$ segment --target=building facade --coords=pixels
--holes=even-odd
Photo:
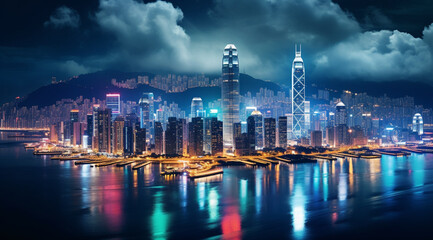
[[[239,79],[239,67],[238,52],[234,44],[228,44],[225,48],[223,53],[222,64],[222,95],[223,127],[223,137],[224,147],[226,151],[232,153],[234,149],[234,145],[233,126],[234,123],[240,122],[239,110],[240,106]]]
[[[301,56],[301,48],[298,52],[296,45],[295,48],[295,58],[292,64],[291,94],[292,100],[292,137],[295,139],[299,139],[306,136],[306,132],[305,113],[305,68],[303,60]]]

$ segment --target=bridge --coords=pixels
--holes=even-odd
[[[46,133],[44,132],[48,132],[51,130],[48,128],[0,128],[0,132],[36,132],[40,133],[41,132]]]

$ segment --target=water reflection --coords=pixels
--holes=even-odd
[[[424,183],[425,169],[424,171],[425,163],[425,155],[421,154],[412,154],[414,155],[411,159],[411,164],[412,168],[411,173],[413,177],[413,186],[418,187],[423,185]]]
[[[381,161],[381,165],[382,169],[381,170],[383,181],[383,189],[387,192],[391,192],[393,191],[395,178],[394,172],[397,158],[396,157],[388,156],[384,155],[386,156],[382,156]]]
[[[164,240],[168,238],[169,237],[169,233],[168,231],[170,223],[170,216],[168,213],[164,212],[163,205],[164,207],[163,200],[163,191],[157,191],[154,195],[154,208],[153,213],[151,217],[151,227],[152,237],[153,239]]]
[[[304,232],[306,217],[306,209],[305,211],[306,198],[304,194],[303,187],[302,185],[297,183],[295,186],[293,195],[292,195],[290,204],[292,209],[291,213],[292,217],[292,224],[294,235],[295,238],[300,239],[304,237]]]
[[[214,222],[214,221],[218,220],[219,216],[219,204],[218,206],[219,201],[219,197],[216,188],[212,188],[209,192],[208,201],[209,219],[210,222]]]
[[[231,205],[224,208],[224,214],[222,218],[221,226],[222,230],[222,239],[231,239],[233,240],[242,238],[241,225],[241,218],[239,214],[239,210],[237,205]]]
[[[197,194],[199,206],[200,211],[201,210],[203,210],[205,205],[205,183],[203,182],[199,182],[197,185]]]
[[[39,207],[71,228],[71,238],[168,239],[221,239],[278,239],[290,237],[300,239],[337,235],[340,240],[353,230],[361,232],[367,227],[385,223],[392,227],[394,218],[402,222],[397,228],[418,229],[420,224],[427,225],[432,214],[433,186],[429,179],[433,179],[433,154],[414,154],[408,157],[384,156],[380,159],[340,159],[336,161],[320,161],[316,164],[289,164],[283,163],[264,168],[258,167],[224,167],[224,174],[195,180],[190,180],[183,176],[164,177],[159,175],[160,166],[153,164],[134,172],[130,167],[118,168],[114,166],[95,168],[85,165],[76,166],[72,162],[61,162],[35,157],[20,146],[20,150],[0,148],[0,154],[7,157],[0,168],[0,177],[3,182],[14,181],[13,185],[7,184],[3,187],[9,201],[3,200],[7,216],[19,209],[35,215],[34,209]],[[382,237],[390,233],[377,226],[376,231],[382,231]],[[14,166],[13,172],[5,167]],[[28,201],[30,195],[37,200]],[[419,216],[425,213],[428,217]]]
[[[328,163],[327,161],[323,163],[322,174],[323,195],[324,202],[328,200],[328,167]]]
[[[260,215],[261,207],[262,187],[263,174],[263,170],[260,168],[255,170],[255,203],[256,213]]]
[[[240,193],[239,195],[240,199],[240,203],[241,213],[243,216],[246,212],[247,208],[247,204],[248,198],[247,200],[248,194],[248,180],[244,179],[240,179],[240,183],[239,181],[240,187]]]

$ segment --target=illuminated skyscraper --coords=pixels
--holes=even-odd
[[[203,116],[202,116],[203,110],[203,103],[201,98],[199,97],[195,97],[192,99],[191,106],[191,118],[199,117],[205,117]]]
[[[112,138],[113,148],[113,153],[115,154],[122,155],[124,150],[124,130],[125,122],[123,117],[119,116],[117,116],[113,124],[113,135],[112,133],[113,139]]]
[[[264,132],[265,138],[264,142],[265,148],[269,148],[271,149],[275,148],[276,144],[276,119],[274,118],[265,118],[264,121]]]
[[[93,121],[93,114],[88,114],[86,117],[87,123],[87,127],[86,134],[88,138],[87,146],[92,147],[92,143],[93,133],[94,132],[93,129],[94,126]]]
[[[412,127],[413,132],[419,134],[417,135],[422,135],[423,133],[423,119],[420,113],[416,113],[413,118]]]
[[[264,145],[264,141],[263,124],[263,117],[261,112],[259,111],[254,111],[250,116],[254,118],[255,128],[255,144],[256,150],[262,150]]]
[[[164,148],[164,131],[161,122],[155,122],[155,153],[159,155],[165,153],[163,152]]]
[[[142,98],[141,97],[139,101],[140,111],[140,128],[146,129],[146,141],[147,145],[153,144],[154,142],[154,94],[152,93],[143,93]]]
[[[189,143],[189,154],[192,156],[202,156],[203,154],[203,118],[199,117],[194,117],[190,123],[189,124],[189,139],[188,137]]]
[[[116,93],[109,93],[111,94],[106,94],[106,104],[107,108],[111,109],[112,116],[113,120],[118,116],[120,115],[120,94]]]
[[[282,148],[286,148],[287,146],[287,132],[288,124],[287,117],[285,116],[280,116],[278,120],[278,146]]]
[[[134,114],[129,114],[125,116],[124,131],[123,133],[124,137],[124,148],[123,153],[126,155],[130,155],[134,154],[135,150],[136,140],[136,136],[135,132],[138,124],[138,117],[133,113]]]
[[[291,92],[292,100],[292,134],[293,138],[298,139],[306,136],[305,121],[305,69],[303,61],[301,57],[301,47],[298,52],[295,45],[295,58],[292,65],[292,82],[291,80],[292,86]]]
[[[97,147],[97,151],[100,152],[111,153],[111,110],[107,108],[108,109],[101,110],[97,110],[96,117],[95,122],[96,120],[96,135],[95,135],[97,143],[96,145]]]
[[[347,116],[346,107],[344,103],[343,102],[339,102],[336,106],[335,120],[335,124],[338,125],[346,125],[347,123]]]
[[[234,149],[233,123],[240,122],[239,115],[240,100],[239,91],[239,68],[238,53],[236,47],[232,44],[228,44],[225,48],[223,53],[222,64],[222,99],[223,121],[223,135],[224,149],[228,152],[232,153]]]
[[[211,123],[211,154],[214,155],[221,155],[223,152],[223,125],[222,121],[218,121],[218,119],[216,118],[212,118]]]

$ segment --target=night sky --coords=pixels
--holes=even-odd
[[[301,43],[307,74],[307,82],[311,79],[323,81],[332,80],[356,81],[360,80],[383,81],[406,80],[433,83],[433,3],[429,0],[394,1],[388,0],[365,0],[361,1],[345,0],[235,0],[190,0],[147,2],[128,0],[57,0],[25,1],[2,1],[0,8],[1,37],[0,42],[0,102],[5,102],[19,95],[23,95],[51,81],[51,75],[63,80],[75,75],[102,70],[145,71],[154,73],[177,72],[220,73],[222,50],[227,43],[234,43],[239,50],[240,70],[254,77],[288,84],[295,43]]]

